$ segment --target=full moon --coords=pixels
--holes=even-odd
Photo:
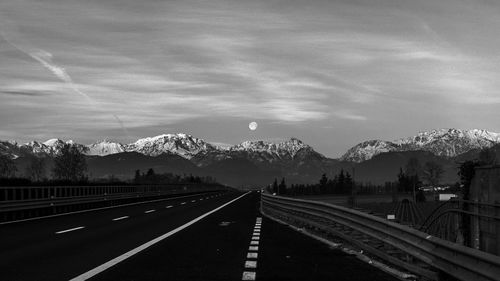
[[[256,122],[252,122],[250,123],[249,124],[249,129],[253,131],[257,129],[258,125]]]

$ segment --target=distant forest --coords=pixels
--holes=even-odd
[[[47,166],[44,158],[33,157],[25,172],[26,177],[17,177],[18,170],[14,162],[10,157],[0,154],[0,186],[39,186],[56,185],[60,186],[65,185],[142,185],[167,184],[217,184],[216,179],[210,176],[202,177],[191,175],[178,175],[170,173],[157,174],[152,168],[143,173],[139,170],[136,170],[132,180],[126,181],[120,180],[111,176],[105,179],[97,179],[90,181],[86,174],[87,168],[86,157],[80,152],[76,146],[66,144],[61,150],[61,154],[54,158],[54,165],[51,171],[51,178],[44,177]]]

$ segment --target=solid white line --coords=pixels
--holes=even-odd
[[[54,233],[56,234],[60,234],[69,232],[85,228],[84,226],[79,226],[81,227],[77,227],[69,229],[56,232]]]
[[[246,261],[245,264],[245,268],[257,268],[257,261]]]
[[[158,237],[135,248],[105,263],[70,280],[71,281],[79,281],[86,280],[121,262],[146,249],[155,244],[184,229],[190,226],[206,217],[215,212],[236,201],[250,193],[248,192],[214,209],[204,214],[173,230]]]
[[[170,208],[174,207],[171,205],[168,206],[166,206],[167,209]]]
[[[151,213],[156,211],[153,209],[152,210],[148,210],[143,213]]]
[[[251,281],[256,279],[256,272],[251,272],[245,271],[242,276],[242,280],[249,280]]]
[[[112,219],[113,221],[117,221],[129,218],[129,216],[123,216],[121,217],[120,217]]]

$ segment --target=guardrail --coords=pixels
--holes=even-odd
[[[312,201],[262,194],[262,212],[267,215],[287,222],[298,227],[305,227],[321,232],[327,236],[335,236],[343,239],[381,259],[431,280],[439,280],[442,272],[461,280],[500,280],[500,257],[434,237],[424,232],[355,210],[322,202]]]
[[[180,194],[187,194],[204,192],[208,192],[227,189],[219,185],[208,186],[202,185],[141,185],[139,186],[50,186],[28,187],[0,187],[0,194],[5,195],[0,198],[0,222],[50,215],[80,210],[124,204],[135,202],[158,199]]]

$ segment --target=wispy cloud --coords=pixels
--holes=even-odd
[[[34,59],[41,63],[45,67],[51,71],[55,76],[64,82],[74,91],[84,97],[90,100],[89,96],[78,89],[69,75],[64,68],[57,65],[52,62],[53,55],[49,52],[42,50],[38,50],[40,51],[26,53]]]
[[[404,134],[434,124],[441,127],[458,126],[495,128],[498,117],[500,78],[499,44],[500,15],[498,3],[468,3],[458,0],[438,0],[406,1],[395,6],[393,1],[297,1],[281,5],[261,0],[250,1],[200,0],[173,1],[133,0],[70,1],[0,0],[0,19],[5,38],[0,40],[0,81],[1,87],[0,119],[10,120],[9,124],[2,122],[0,129],[11,132],[17,127],[37,134],[56,132],[60,133],[76,125],[91,139],[104,130],[113,130],[117,136],[135,135],[147,128],[176,128],[180,131],[191,124],[203,132],[204,125],[224,120],[228,131],[220,130],[221,137],[212,137],[222,142],[233,142],[224,138],[248,120],[258,119],[263,125],[254,134],[259,138],[306,134],[311,135],[328,134],[324,139],[337,139],[317,145],[334,150],[351,144],[347,135],[335,133],[356,129],[356,139],[371,138],[375,134]],[[326,124],[334,124],[331,132],[323,130]],[[37,98],[30,93],[50,93]]]

